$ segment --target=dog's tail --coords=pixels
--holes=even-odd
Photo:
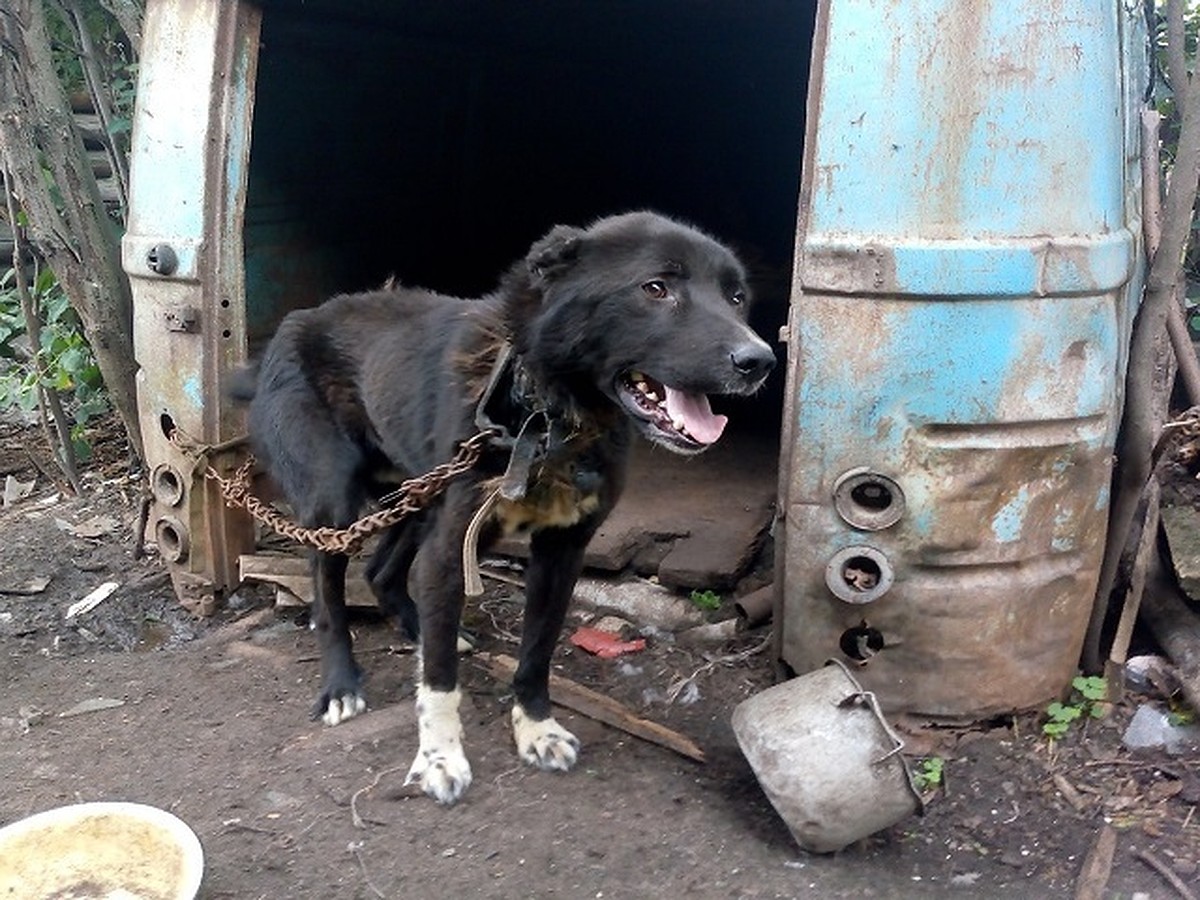
[[[232,374],[227,384],[226,391],[227,396],[235,402],[248,403],[254,399],[257,389],[259,370],[259,363],[255,361],[238,368]]]

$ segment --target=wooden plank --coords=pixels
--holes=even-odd
[[[298,557],[261,554],[244,554],[239,557],[239,576],[242,580],[267,582],[283,588],[304,603],[310,605],[313,601],[313,592],[309,561]],[[365,579],[365,565],[361,560],[351,559],[346,577],[346,601],[348,606],[361,607],[374,607],[378,605],[373,593]]]
[[[692,741],[680,733],[658,723],[639,717],[619,702],[564,677],[551,674],[550,683],[552,702],[631,735],[671,750],[696,762],[705,762],[704,752]],[[486,666],[492,676],[501,681],[509,682],[516,670],[516,660],[504,654],[477,653],[476,658]]]

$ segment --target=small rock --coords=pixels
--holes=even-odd
[[[1170,555],[1181,587],[1193,600],[1200,598],[1200,526],[1197,522],[1194,510],[1189,506],[1175,507],[1163,506],[1161,513],[1161,520],[1171,551]]]
[[[6,508],[27,497],[31,494],[36,482],[20,482],[9,473],[5,480],[2,505]]]
[[[679,705],[687,706],[698,702],[701,698],[701,693],[698,686],[694,680],[689,679],[683,686],[676,697],[675,702]]]
[[[1187,877],[1191,877],[1197,874],[1200,870],[1200,866],[1193,860],[1181,857],[1177,857],[1172,863],[1172,869],[1178,874]]]
[[[592,623],[592,627],[602,631],[610,632],[624,636],[626,629],[632,629],[632,624],[627,620],[617,616],[607,615]]]
[[[738,620],[732,618],[721,621],[692,627],[680,633],[678,637],[681,644],[705,644],[722,643],[737,636]]]
[[[1130,690],[1141,693],[1157,693],[1164,697],[1172,696],[1180,689],[1178,676],[1170,662],[1161,656],[1153,655],[1141,655],[1130,658],[1124,666],[1126,684]]]
[[[1158,748],[1165,749],[1170,755],[1178,755],[1188,751],[1200,742],[1200,726],[1194,724],[1185,726],[1172,725],[1167,714],[1150,705],[1142,705],[1137,710],[1122,738],[1124,746],[1130,749],[1143,749]]]

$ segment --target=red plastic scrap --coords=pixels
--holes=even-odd
[[[569,638],[570,643],[603,659],[612,659],[627,653],[637,652],[645,649],[646,643],[641,637],[630,641],[623,641],[618,634],[585,626],[577,629]]]

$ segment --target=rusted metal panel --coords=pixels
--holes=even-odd
[[[1130,320],[1142,272],[1136,157],[1135,102],[1146,72],[1140,4],[1077,1],[988,3],[831,0],[820,9],[810,98],[790,336],[781,502],[784,548],[777,628],[780,657],[801,672],[832,658],[861,663],[860,679],[889,708],[949,717],[982,715],[1036,705],[1059,693],[1075,671],[1103,550],[1112,446],[1119,421]]]
[[[253,530],[246,516],[227,510],[214,486],[205,482],[195,458],[167,440],[172,427],[204,447],[226,444],[240,434],[239,412],[221,401],[228,376],[246,355],[241,234],[260,15],[247,3],[210,0],[152,0],[147,4],[144,40],[155,52],[143,54],[133,135],[129,228],[123,242],[123,261],[132,281],[140,415],[154,497],[149,527],[171,569],[180,598],[200,611],[211,608],[216,598],[238,584],[237,554],[253,547]],[[223,470],[237,464],[237,450],[213,453],[208,461]]]

